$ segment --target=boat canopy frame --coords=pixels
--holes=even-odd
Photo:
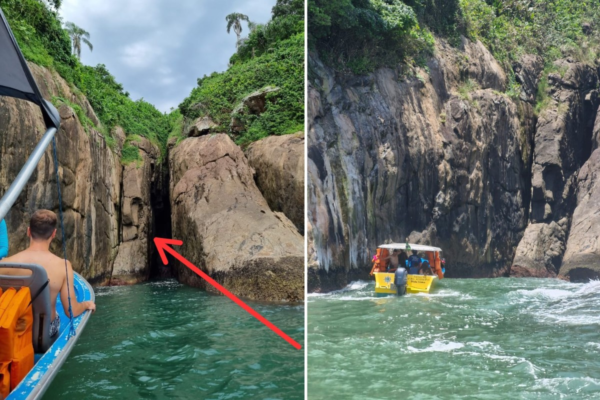
[[[411,250],[421,251],[442,252],[442,249],[437,247],[417,244],[409,243],[410,249]],[[378,248],[386,249],[391,250],[406,250],[406,243],[391,243],[387,244],[379,245]]]

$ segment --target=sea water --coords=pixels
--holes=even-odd
[[[437,282],[431,294],[410,294],[404,297],[376,297],[373,283],[364,281],[354,282],[343,290],[328,294],[314,294],[308,296],[308,399],[600,399],[600,282],[576,284],[550,279],[498,279],[447,279]]]
[[[297,350],[226,297],[211,295],[197,289],[187,287],[171,280],[131,286],[96,288],[97,311],[90,319],[72,352],[43,399],[251,399],[304,399],[304,348]],[[304,306],[247,303],[258,312],[304,346]]]

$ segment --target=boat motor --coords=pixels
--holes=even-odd
[[[406,294],[407,274],[407,270],[404,268],[399,266],[396,270],[395,275],[394,283],[395,283],[397,290],[397,296],[401,296]]]

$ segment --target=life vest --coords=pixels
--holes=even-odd
[[[376,257],[374,257],[373,266],[371,271],[371,275],[372,274],[376,272],[387,272],[387,268],[388,260],[385,259],[389,256],[389,251],[388,249],[384,249],[378,248],[377,250]]]
[[[443,279],[444,275],[442,271],[441,262],[441,260],[439,256],[439,252],[435,252],[434,254],[434,258],[433,263],[429,264],[433,266],[434,271],[437,275],[439,279]]]
[[[4,291],[0,298],[0,395],[6,397],[15,388],[34,366],[34,352],[32,340],[33,313],[31,305],[31,295],[28,287],[21,287],[18,291],[12,287]]]

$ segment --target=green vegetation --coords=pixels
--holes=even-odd
[[[122,164],[127,165],[133,162],[138,162],[142,161],[142,157],[141,157],[139,148],[135,146],[131,145],[131,141],[127,141],[124,145],[122,149],[122,156],[121,160]]]
[[[281,135],[296,132],[303,129],[304,115],[304,10],[302,0],[279,0],[273,9],[273,18],[269,23],[256,25],[247,38],[240,41],[238,51],[231,57],[229,69],[222,73],[215,73],[198,79],[198,85],[192,92],[179,106],[180,114],[190,121],[202,116],[209,116],[218,125],[214,132],[229,132],[232,112],[244,97],[255,91],[268,86],[280,87],[279,92],[268,95],[266,109],[261,115],[255,115],[245,112],[239,117],[244,129],[233,137],[239,145],[244,145],[270,135]]]
[[[600,17],[600,8],[596,0],[531,0],[527,1],[517,0],[460,0],[467,33],[472,39],[479,39],[485,44],[504,67],[509,70],[511,61],[517,60],[522,54],[528,53],[541,55],[547,64],[566,56],[570,56],[581,62],[590,63],[595,61],[599,52],[600,31],[593,25]]]
[[[471,101],[471,93],[479,89],[477,82],[469,78],[462,82],[462,83],[458,88],[458,94],[460,98],[466,101]]]
[[[400,62],[413,62],[422,63],[424,57],[433,51],[434,41],[432,32],[445,35],[454,39],[458,38],[457,17],[459,13],[458,0],[413,0],[409,1],[391,0],[308,0],[309,14],[309,45],[312,50],[317,50],[326,63],[343,72],[364,73],[369,72],[378,67],[395,65]]]
[[[145,137],[161,148],[164,153],[168,136],[171,131],[171,117],[158,111],[154,106],[142,100],[134,101],[103,65],[92,67],[82,65],[76,55],[72,55],[72,42],[68,31],[63,28],[57,11],[61,4],[60,0],[49,1],[49,5],[37,0],[0,0],[0,5],[6,16],[24,55],[29,61],[57,71],[72,87],[77,94],[80,90],[87,98],[104,127],[93,127],[99,130],[105,135],[109,144],[116,142],[109,134],[115,126],[120,125],[128,135],[137,135]],[[81,108],[62,99],[57,99],[70,105],[75,111],[86,130],[93,126]],[[84,30],[75,32],[79,37],[79,49],[73,45],[75,52],[80,51],[82,40],[85,44],[86,35]]]
[[[507,72],[509,80],[507,95],[513,98],[519,97],[520,88],[512,72],[512,63],[525,53],[540,55],[548,66],[559,58],[572,57],[578,61],[594,65],[600,54],[600,28],[596,25],[600,17],[600,6],[598,0],[350,0],[308,0],[309,14],[309,49],[317,52],[323,61],[340,72],[366,73],[383,66],[393,67],[401,63],[423,65],[423,59],[433,51],[433,34],[448,39],[451,44],[457,45],[461,35],[483,42]]]

